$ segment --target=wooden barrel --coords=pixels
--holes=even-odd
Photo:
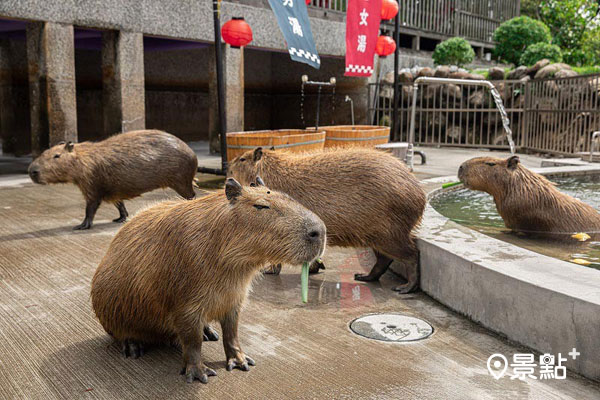
[[[251,131],[245,132],[227,133],[227,158],[229,162],[247,151],[259,147],[270,148],[274,147],[277,150],[296,152],[309,152],[322,150],[325,142],[325,130],[319,130],[318,132],[305,130],[267,130],[263,131]]]
[[[387,143],[389,139],[390,128],[386,126],[352,125],[346,126],[330,126],[318,127],[326,132],[325,147],[366,147],[373,148],[377,145]]]

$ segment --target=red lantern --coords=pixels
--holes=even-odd
[[[235,17],[223,25],[221,31],[221,35],[224,41],[232,47],[237,48],[244,46],[251,42],[253,38],[251,27],[245,22],[243,17]]]
[[[399,9],[398,2],[395,0],[382,0],[381,15],[382,20],[388,20],[394,18],[397,14]]]
[[[306,5],[310,5],[310,4],[312,0],[306,0]]]
[[[388,36],[382,35],[378,37],[376,45],[376,52],[380,57],[384,57],[394,52],[396,48],[396,44],[394,40]]]

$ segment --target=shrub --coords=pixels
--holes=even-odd
[[[463,66],[472,62],[475,56],[475,52],[469,43],[464,39],[459,37],[455,37],[442,42],[437,45],[432,56],[434,62],[438,65],[450,65]]]
[[[527,48],[520,58],[520,64],[528,66],[534,65],[538,61],[543,59],[547,59],[554,63],[561,62],[562,60],[561,50],[557,45],[540,42],[541,43],[536,43],[529,46]]]
[[[501,24],[496,30],[493,35],[493,39],[496,43],[494,54],[502,60],[514,64],[518,64],[522,55],[529,46],[536,43],[550,43],[551,39],[550,30],[543,22],[532,19],[526,16],[520,16],[507,21]]]

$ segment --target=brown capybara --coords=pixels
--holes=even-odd
[[[426,203],[426,196],[419,183],[402,162],[388,153],[366,149],[341,149],[309,154],[296,154],[259,149],[246,152],[231,163],[229,173],[243,183],[249,183],[253,176],[260,175],[269,187],[288,194],[319,216],[327,227],[329,244],[335,246],[358,247],[372,247],[378,260],[369,274],[356,274],[354,279],[362,281],[376,281],[389,267],[393,260],[408,261],[412,267],[406,277],[408,282],[393,289],[405,294],[418,286],[418,255],[412,231],[420,222]],[[318,266],[312,270],[318,271]]]
[[[87,229],[91,228],[95,214],[102,201],[113,203],[119,211],[119,217],[113,222],[124,222],[128,215],[123,201],[155,189],[170,187],[185,199],[193,199],[195,195],[192,184],[197,170],[197,158],[194,152],[187,144],[171,134],[156,130],[140,130],[114,135],[100,142],[62,143],[43,152],[29,167],[29,174],[33,182],[41,184],[72,183],[78,186],[86,201],[86,212],[84,221],[73,229]]]
[[[506,159],[487,157],[480,157],[471,159],[465,162],[459,167],[458,176],[460,180],[467,188],[486,192],[493,196],[497,209],[507,228],[536,236],[564,238],[566,234],[571,234],[583,232],[600,233],[600,213],[590,206],[557,190],[552,182],[522,166],[518,156],[513,156]]]
[[[263,186],[243,187],[231,177],[226,182],[225,193],[217,193],[192,201],[171,201],[162,203],[139,213],[117,233],[92,280],[91,296],[94,311],[105,330],[122,344],[126,357],[130,351],[135,356],[139,355],[143,343],[179,343],[183,352],[183,372],[188,382],[198,379],[205,384],[216,373],[204,364],[201,355],[204,328],[214,319],[221,324],[228,371],[236,367],[246,371],[255,362],[244,354],[238,341],[238,317],[254,278],[267,263],[281,263],[298,264],[310,262],[321,255],[325,248],[326,228],[321,219],[288,196],[271,190]]]

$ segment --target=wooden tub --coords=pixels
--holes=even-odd
[[[269,149],[273,147],[277,150],[296,152],[306,152],[319,151],[323,149],[325,142],[325,131],[320,129],[318,132],[307,130],[276,130],[254,131],[227,133],[227,158],[229,162],[249,150],[255,149],[257,147],[263,147]]]
[[[373,148],[377,145],[387,143],[389,140],[390,128],[386,126],[352,125],[346,126],[324,126],[318,128],[326,131],[325,147],[366,147]]]

